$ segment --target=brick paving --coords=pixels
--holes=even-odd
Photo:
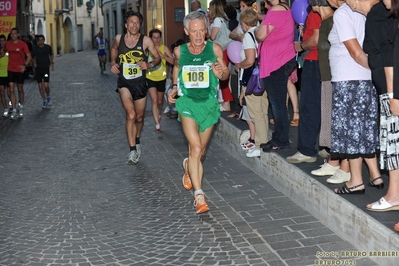
[[[51,87],[53,107],[41,110],[41,99],[35,82],[31,79],[25,82],[25,118],[13,121],[8,118],[0,118],[0,265],[246,265],[314,265],[317,259],[332,259],[332,252],[357,250],[341,239],[321,222],[301,208],[228,153],[215,140],[211,140],[204,164],[204,188],[211,211],[197,216],[192,205],[193,198],[190,192],[185,191],[181,184],[183,158],[187,156],[187,144],[178,121],[163,116],[162,133],[155,133],[149,105],[142,137],[143,156],[137,165],[126,165],[126,156],[129,152],[124,129],[124,113],[115,89],[117,77],[108,71],[100,76],[95,51],[63,55],[55,59],[55,71],[51,73]],[[367,257],[357,256],[347,262],[363,266],[378,265]],[[83,118],[70,116],[84,113]]]

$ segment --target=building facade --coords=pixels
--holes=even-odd
[[[103,13],[104,21],[104,36],[112,42],[115,36],[125,32],[125,28],[123,18],[125,11],[130,10],[140,12],[144,18],[144,22],[142,26],[141,33],[148,35],[149,31],[154,28],[157,28],[163,32],[163,43],[169,47],[178,39],[185,39],[186,37],[184,33],[182,20],[186,14],[190,13],[190,5],[192,0],[102,0],[100,5]],[[200,0],[202,9],[207,10],[210,0]],[[239,0],[227,0],[227,2],[239,9]],[[263,0],[257,0],[258,4],[263,4]]]
[[[52,46],[55,54],[60,55],[67,53],[71,53],[86,50],[94,49],[94,38],[98,32],[103,30],[104,21],[100,6],[100,0],[17,0],[17,9],[16,24],[20,31],[20,35],[32,35],[43,34],[46,38],[46,42]]]

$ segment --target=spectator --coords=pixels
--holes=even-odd
[[[379,200],[366,206],[369,211],[375,211],[382,212],[395,210],[399,210],[399,144],[395,141],[391,141],[398,138],[398,133],[394,129],[399,126],[399,114],[394,111],[398,101],[398,95],[394,91],[393,87],[395,79],[393,79],[393,71],[398,72],[396,60],[398,60],[397,48],[399,47],[396,38],[398,38],[397,23],[393,18],[397,18],[398,7],[398,1],[385,0],[382,2],[369,0],[360,4],[358,11],[367,16],[364,45],[364,49],[368,54],[368,59],[370,67],[372,71],[372,78],[379,94],[380,102],[380,168],[389,170],[389,185],[386,194]],[[375,179],[368,184],[378,188],[383,188],[385,183],[376,184]],[[399,222],[393,227],[399,232]]]
[[[242,113],[245,113],[247,108],[249,115],[245,115],[252,120],[248,122],[251,137],[247,146],[252,144],[253,147],[246,153],[246,157],[260,157],[260,147],[261,143],[266,143],[268,140],[268,124],[267,120],[268,116],[268,103],[267,94],[265,91],[262,96],[250,95],[246,95],[245,100],[247,107],[246,109],[243,105]],[[257,16],[257,12],[252,9],[246,9],[240,12],[240,24],[245,33],[243,41],[243,50],[241,54],[242,61],[235,65],[236,69],[240,68],[240,78],[242,86],[241,95],[244,95],[248,79],[250,75],[243,75],[245,70],[252,72],[252,68],[256,62],[258,46],[255,36],[254,31],[258,23]],[[253,139],[255,139],[255,145],[253,145]]]
[[[336,10],[333,17],[334,24],[328,38],[331,45],[329,52],[333,91],[332,112],[331,159],[349,159],[351,178],[340,188],[333,189],[336,194],[365,194],[365,188],[362,176],[362,160],[366,160],[370,173],[370,178],[374,185],[380,185],[382,182],[377,164],[376,153],[379,146],[378,133],[378,107],[376,91],[371,80],[371,72],[368,65],[367,56],[362,49],[365,29],[365,16],[357,12],[353,12],[349,5],[345,3]]]
[[[295,26],[291,11],[287,3],[281,2],[278,0],[269,1],[271,6],[261,24],[255,31],[256,37],[259,42],[260,66],[260,77],[261,77],[267,92],[272,110],[275,123],[274,130],[271,140],[260,145],[264,152],[268,152],[279,149],[286,149],[290,148],[289,133],[289,125],[288,114],[286,105],[287,89],[287,82],[289,74],[292,72],[296,64],[294,46],[293,46]]]
[[[219,1],[214,0],[210,2],[209,9],[209,15],[211,23],[211,28],[210,39],[217,43],[221,45],[223,49],[223,53],[225,64],[228,65],[229,61],[227,54],[227,46],[223,47],[222,38],[223,40],[223,35],[222,31],[227,30],[227,23],[228,19],[225,13],[223,8],[223,4]],[[229,79],[220,82],[220,89],[222,94],[223,102],[220,103],[220,111],[231,111],[230,102],[234,100],[231,92],[229,85]]]
[[[302,163],[304,162],[311,163],[316,161],[317,151],[315,147],[318,136],[320,124],[321,82],[318,58],[318,50],[317,48],[319,36],[319,30],[321,23],[321,18],[318,13],[311,11],[308,15],[305,25],[305,30],[303,34],[303,41],[297,41],[294,43],[296,52],[310,51],[305,56],[301,79],[301,95],[299,104],[300,120],[298,130],[297,152],[293,155],[286,158],[289,163]]]

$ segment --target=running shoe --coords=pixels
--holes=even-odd
[[[52,105],[51,98],[49,97],[47,97],[47,105],[50,106]]]
[[[193,204],[196,209],[196,213],[199,214],[204,213],[210,210],[206,202],[204,194],[196,194],[195,197],[194,204]]]
[[[158,132],[162,132],[160,125],[161,124],[157,124],[155,127],[155,132],[160,133]]]
[[[166,114],[170,112],[170,107],[168,106],[170,105],[166,106],[166,108],[165,108],[163,113]]]
[[[192,188],[192,184],[191,179],[189,175],[187,164],[188,164],[188,158],[185,158],[183,161],[183,167],[185,172],[182,179],[183,187],[187,190],[191,190]]]
[[[8,109],[5,109],[3,113],[4,118],[5,117],[8,117]]]
[[[18,112],[18,116],[22,118],[24,114],[23,108],[19,107]]]
[[[13,120],[16,120],[18,117],[18,115],[16,111],[14,113],[14,110],[11,114],[10,118]]]
[[[127,164],[137,164],[139,160],[139,156],[140,157],[138,152],[136,151],[138,150],[132,150],[127,156],[128,160]]]
[[[42,107],[42,109],[46,109],[47,105],[47,101],[44,101]]]

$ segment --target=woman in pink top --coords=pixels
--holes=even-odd
[[[287,88],[287,81],[296,64],[294,45],[293,43],[295,26],[291,11],[288,4],[279,0],[272,0],[265,3],[272,6],[268,11],[262,23],[255,32],[257,38],[259,42],[260,60],[260,75],[265,86],[273,114],[275,124],[274,125],[275,130],[270,141],[261,145],[263,152],[269,152],[273,150],[290,148],[290,144],[288,135],[290,123],[288,117],[286,104]]]

